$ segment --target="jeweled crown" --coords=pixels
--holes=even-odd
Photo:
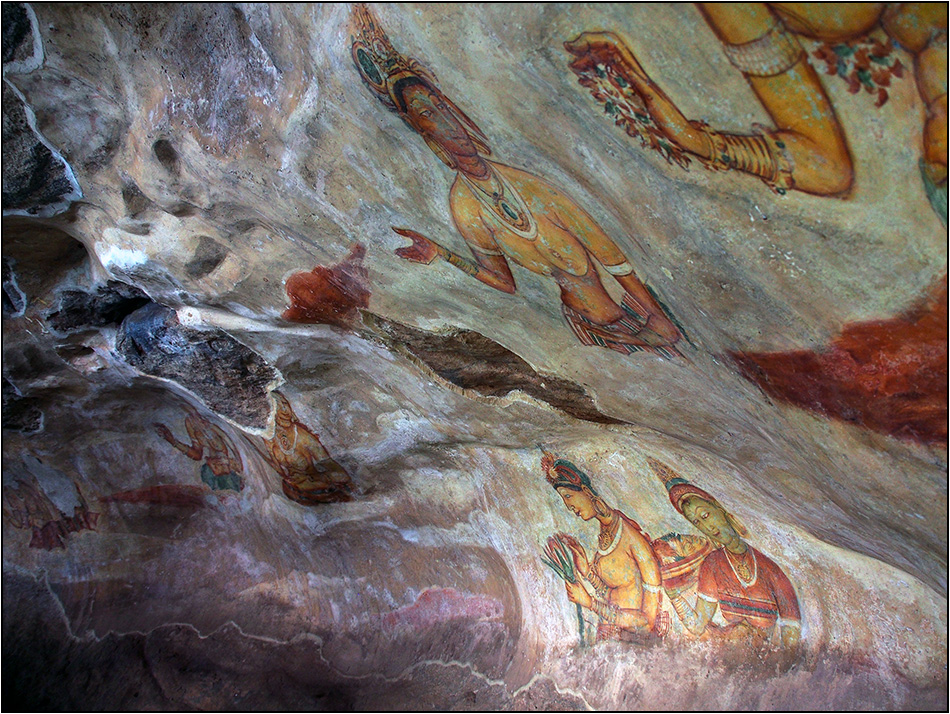
[[[351,18],[351,52],[354,63],[364,82],[391,110],[398,111],[398,104],[392,91],[397,81],[405,77],[417,77],[433,87],[437,84],[433,73],[416,60],[403,55],[394,48],[384,30],[365,4],[360,3],[354,6]]]

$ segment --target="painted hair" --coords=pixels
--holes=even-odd
[[[547,470],[546,478],[553,488],[567,488],[574,491],[581,491],[586,488],[594,497],[598,495],[592,484],[588,475],[567,459],[554,459],[553,466]]]

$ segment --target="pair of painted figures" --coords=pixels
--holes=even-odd
[[[800,40],[825,42],[823,57],[835,56],[833,70],[855,84],[879,91],[878,105],[887,100],[886,85],[904,70],[890,54],[895,42],[914,57],[913,72],[925,110],[921,172],[927,195],[936,211],[946,223],[947,159],[947,29],[946,8],[936,4],[698,3],[701,14],[722,43],[729,62],[743,74],[774,126],[754,126],[751,134],[726,133],[687,118],[648,75],[623,41],[612,33],[586,32],[564,46],[574,57],[570,68],[626,131],[685,168],[693,157],[713,171],[736,171],[756,176],[781,195],[792,190],[818,195],[845,197],[854,182],[853,160],[834,107]],[[470,259],[411,229],[392,228],[413,243],[396,250],[396,256],[425,265],[440,259],[494,289],[513,295],[517,289],[510,263],[554,280],[560,289],[562,315],[580,342],[628,354],[643,350],[669,357],[680,356],[684,333],[636,273],[626,255],[587,212],[555,186],[525,171],[495,161],[484,132],[440,89],[431,70],[398,52],[369,9],[357,4],[351,20],[351,56],[363,82],[386,107],[397,114],[456,175],[449,194],[450,216],[472,254]],[[857,44],[879,28],[887,37],[886,43],[858,49]],[[608,292],[603,280],[616,281],[624,292],[618,304]]]
[[[570,559],[565,585],[569,600],[597,616],[596,640],[647,641],[661,637],[670,629],[669,605],[685,629],[693,636],[732,640],[793,650],[800,640],[801,614],[794,588],[782,569],[767,556],[746,542],[747,529],[708,492],[688,482],[663,463],[648,457],[650,467],[666,487],[673,507],[700,531],[704,536],[669,534],[653,541],[636,521],[606,503],[593,486],[588,475],[567,460],[545,453],[540,462],[550,484],[579,519],[599,522],[598,550],[591,557],[571,535],[559,534],[549,542],[548,556],[563,561]],[[686,596],[695,590],[694,603]],[[562,558],[551,552],[560,548]]]

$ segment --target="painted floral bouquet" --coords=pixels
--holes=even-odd
[[[565,534],[559,533],[548,538],[541,561],[550,568],[563,580],[572,584],[576,584],[578,579],[568,542],[573,539]],[[581,644],[584,640],[584,622],[582,614],[582,608],[580,604],[576,604],[577,617]]]

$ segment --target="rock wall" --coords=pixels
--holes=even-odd
[[[936,709],[947,708],[946,6],[711,7],[700,5],[65,5],[3,4],[3,638],[5,707],[101,709]]]

